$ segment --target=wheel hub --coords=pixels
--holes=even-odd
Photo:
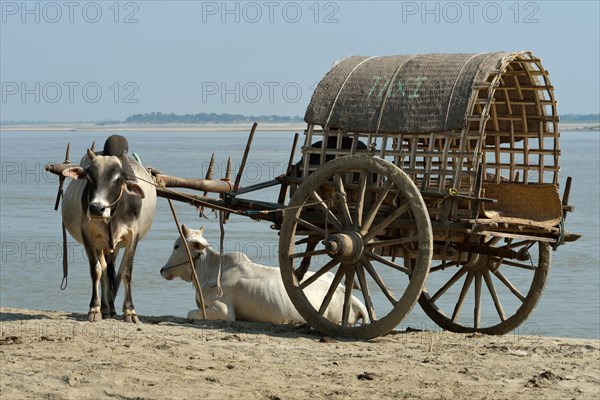
[[[489,267],[490,259],[489,261],[488,256],[480,254],[474,253],[470,253],[466,262],[463,264],[465,268],[472,272],[482,272]]]
[[[364,250],[364,242],[362,236],[357,232],[351,231],[328,235],[324,242],[323,242],[328,255],[333,258],[345,262],[350,262],[358,260],[361,257]]]

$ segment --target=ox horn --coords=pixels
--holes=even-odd
[[[90,160],[93,160],[95,156],[95,153],[90,149],[87,150],[87,155]]]
[[[186,224],[182,224],[181,228],[182,228],[183,235],[187,237],[188,236],[190,232],[188,228],[184,225]]]

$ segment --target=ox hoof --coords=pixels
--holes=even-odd
[[[202,314],[200,310],[192,310],[188,312],[187,317],[188,319],[195,320],[202,320],[203,318]]]
[[[102,318],[104,319],[108,319],[115,318],[116,316],[116,312],[102,312]]]
[[[101,311],[103,319],[106,319],[115,318],[117,314],[115,309],[114,306],[110,307],[106,306],[107,307],[102,307],[100,311]]]
[[[139,324],[139,320],[138,316],[134,313],[130,314],[125,314],[124,317],[124,322]]]
[[[101,321],[103,318],[101,313],[97,311],[92,311],[88,312],[88,321],[93,322]]]

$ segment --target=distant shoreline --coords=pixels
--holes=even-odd
[[[35,124],[13,125],[4,125],[0,126],[0,131],[63,131],[84,132],[101,131],[122,132],[145,131],[250,131],[253,123],[219,124],[113,124],[101,125],[86,123],[81,124],[75,123],[58,123],[56,124]],[[257,129],[260,131],[304,130],[307,124],[303,123],[259,123]]]
[[[559,129],[562,131],[596,131],[600,130],[600,123],[596,122],[592,123],[584,123],[575,122],[571,123],[559,123]]]
[[[49,123],[45,124],[0,125],[0,131],[62,131],[85,132],[105,131],[110,132],[163,131],[185,132],[186,131],[250,131],[252,123],[218,124],[116,124],[99,125],[92,123]],[[306,123],[259,123],[257,131],[303,131],[306,127]],[[591,123],[585,123],[576,122],[572,123],[560,123],[560,131],[600,131],[600,123],[595,122]]]

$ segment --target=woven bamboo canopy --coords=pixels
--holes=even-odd
[[[381,157],[389,156],[424,188],[434,185],[440,191],[449,185],[474,190],[472,177],[480,166],[497,181],[551,183],[557,184],[559,167],[558,118],[554,89],[540,60],[529,51],[468,54],[437,54],[382,56],[354,56],[338,61],[319,83],[306,110],[305,119],[311,133],[307,139],[312,141],[318,125],[326,137],[335,134],[349,135],[376,145]],[[305,153],[315,152],[307,144]]]
[[[401,133],[439,132],[463,128],[476,103],[480,100],[479,91],[489,86],[489,82],[497,78],[512,78],[514,70],[530,72],[517,80],[511,79],[502,86],[510,85],[515,89],[507,98],[517,101],[527,98],[536,106],[536,96],[531,96],[531,86],[537,86],[533,79],[540,75],[528,69],[527,64],[536,61],[529,52],[510,53],[504,52],[473,54],[436,54],[371,57],[357,56],[346,58],[337,63],[321,81],[314,93],[305,115],[305,122],[351,131]],[[499,99],[488,95],[488,105]]]

